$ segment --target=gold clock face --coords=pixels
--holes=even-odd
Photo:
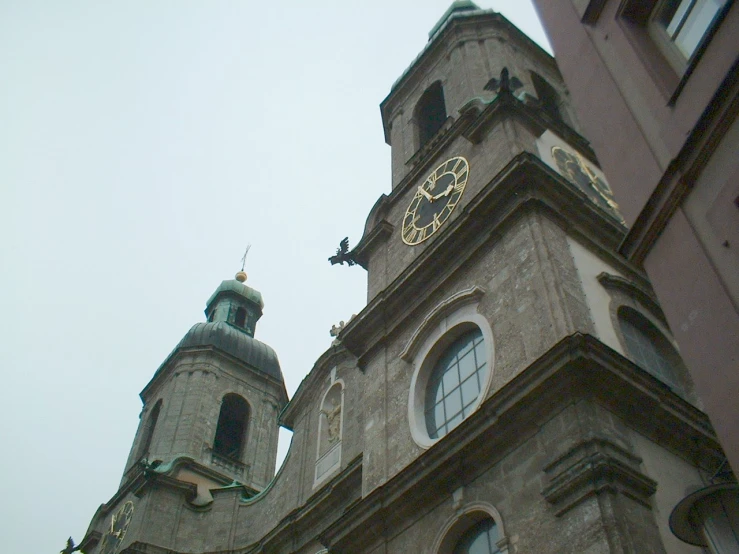
[[[402,225],[402,239],[405,244],[414,245],[421,243],[433,235],[449,218],[459,201],[464,191],[469,175],[469,168],[467,160],[462,157],[454,157],[439,165],[417,189],[406,211]]]
[[[115,554],[123,541],[125,535],[133,515],[134,507],[132,502],[128,501],[111,516],[110,526],[103,536],[100,550],[100,554]]]
[[[553,146],[551,150],[552,155],[561,173],[585,192],[595,204],[607,209],[615,215],[619,220],[623,221],[609,185],[593,171],[585,160],[576,152],[569,151],[559,146]]]

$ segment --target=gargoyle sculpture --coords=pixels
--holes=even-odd
[[[70,535],[67,542],[67,546],[61,551],[60,550],[60,554],[72,554],[72,553],[80,550],[80,546],[79,545],[75,545],[73,539]]]
[[[348,245],[349,245],[348,237],[345,237],[340,243],[339,247],[335,255],[328,258],[332,265],[339,264],[343,265],[345,261],[349,266],[353,266],[357,263],[353,253],[349,251]]]

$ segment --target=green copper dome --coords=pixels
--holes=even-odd
[[[239,281],[233,279],[231,280],[224,280],[214,292],[207,302],[207,306],[212,305],[219,295],[232,293],[241,296],[245,299],[257,305],[261,311],[264,307],[264,303],[262,299],[261,293]]]
[[[261,294],[243,283],[246,278],[246,273],[240,272],[235,280],[225,280],[217,288],[207,302],[205,313],[209,322],[216,322],[221,321],[229,323],[250,336],[254,337],[257,320],[261,318],[264,305]]]
[[[262,372],[283,383],[283,377],[276,353],[271,347],[253,338],[237,327],[224,321],[204,322],[195,324],[182,339],[174,350],[198,347],[213,347],[240,360],[255,370]]]

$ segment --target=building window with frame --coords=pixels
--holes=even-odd
[[[462,422],[475,408],[482,389],[486,374],[487,356],[483,336],[479,328],[475,328],[458,337],[444,352],[437,361],[431,374],[427,386],[424,412],[427,430],[431,439],[441,438]]]
[[[495,359],[492,329],[487,318],[477,311],[478,303],[484,293],[476,286],[456,293],[440,303],[430,311],[413,334],[400,356],[413,367],[409,391],[408,408],[409,425],[413,441],[422,448],[430,448],[476,411],[487,396],[493,379]]]
[[[629,357],[637,364],[649,373],[677,391],[683,390],[678,378],[676,369],[673,360],[679,356],[674,350],[667,340],[653,324],[635,310],[627,307],[621,307],[618,311],[618,321]]]
[[[666,0],[659,3],[652,16],[650,28],[652,34],[670,62],[680,73],[684,70],[717,20],[729,0]]]

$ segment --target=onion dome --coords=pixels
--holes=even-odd
[[[284,381],[275,351],[267,345],[254,338],[256,324],[261,316],[264,305],[261,294],[256,290],[244,284],[247,275],[241,270],[233,280],[226,280],[222,282],[208,300],[205,311],[207,322],[196,323],[181,340],[174,350],[199,347],[212,347],[236,358],[255,370],[259,371],[283,383]]]

